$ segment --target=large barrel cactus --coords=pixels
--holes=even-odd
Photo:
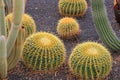
[[[80,44],[76,46],[72,52],[71,56],[70,54],[69,63],[70,69],[72,72],[74,74],[81,77],[84,80],[103,80],[103,78],[107,76],[110,73],[112,65],[112,61],[111,56],[108,50],[101,45],[95,42],[87,42]]]
[[[82,17],[86,12],[88,5],[87,7],[87,3],[86,0],[59,0],[59,6],[58,4],[59,8],[59,13],[60,11],[61,15],[68,16],[73,16],[80,17],[78,16]]]
[[[59,35],[63,38],[69,39],[74,38],[79,35],[81,30],[80,30],[78,22],[74,19],[72,18],[66,17],[61,19],[60,19],[58,24],[57,27],[57,31]]]
[[[66,55],[66,54],[65,50],[64,45],[57,37],[52,34],[44,32],[39,32],[35,34],[34,34],[27,38],[24,44],[23,51],[23,55],[22,53],[23,59],[23,60],[26,65],[27,66],[33,69],[34,70],[38,70],[47,72],[49,70],[54,70],[61,66],[63,63],[65,59]]]

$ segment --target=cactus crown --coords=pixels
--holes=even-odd
[[[81,44],[80,44],[76,46],[72,52],[72,54],[70,56],[69,61],[69,65],[71,70],[73,74],[80,76],[83,80],[92,80],[101,79],[105,77],[110,73],[112,65],[112,61],[111,56],[108,50],[102,46],[102,45],[95,42],[86,42]]]
[[[23,53],[23,59],[26,65],[31,68],[35,70],[45,70],[45,72],[49,70],[54,70],[56,69],[63,64],[64,61],[66,56],[65,51],[64,45],[61,41],[61,40],[52,34],[44,32],[39,32],[37,33],[36,33],[27,38],[24,44]]]
[[[86,56],[93,57],[94,56],[100,58],[98,57],[103,56],[107,54],[105,53],[109,53],[108,50],[107,50],[102,46],[100,44],[93,42],[95,43],[91,42],[86,42],[88,43],[85,43],[78,45],[79,46],[75,48],[76,50],[76,48],[82,53],[80,53],[81,55],[84,54]],[[79,49],[80,49],[81,50],[79,50]],[[109,55],[110,54],[108,54],[108,55]]]
[[[75,19],[69,17],[65,17],[61,19],[60,18],[59,23],[66,24],[71,24],[71,26],[73,22],[73,24],[77,22]],[[78,25],[77,23],[76,25]]]
[[[60,0],[62,1],[71,2],[72,3],[81,2],[83,0]]]
[[[34,35],[31,35],[31,39],[30,39],[34,45],[35,43],[35,45],[40,48],[44,48],[45,46],[45,48],[48,47],[49,49],[52,48],[58,44],[56,43],[60,43],[61,41],[56,38],[58,37],[51,36],[53,35],[45,32],[40,32],[42,33],[38,33]],[[25,42],[25,44],[26,44],[26,43]]]

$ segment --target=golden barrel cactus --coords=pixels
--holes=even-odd
[[[24,35],[25,33],[25,38],[27,38],[27,37],[35,32],[36,32],[36,26],[35,22],[31,16],[27,14],[24,14],[22,20],[21,30],[22,29],[26,30],[25,31]],[[13,19],[12,14],[13,13],[11,13],[7,15],[5,19],[6,21],[7,34],[8,34],[11,28],[12,23],[11,23]]]
[[[112,61],[110,53],[107,49],[100,44],[99,44],[95,42],[87,42],[80,44],[76,46],[72,52],[71,56],[70,54],[69,62],[69,66],[72,73],[78,76],[84,80],[103,80],[103,78],[104,78],[110,73],[112,65]]]
[[[64,45],[59,38],[58,38],[52,34],[45,32],[39,32],[37,33],[36,33],[28,37],[25,42],[24,45],[22,54],[23,60],[26,66],[28,66],[28,67],[33,69],[34,70],[38,70],[47,72],[47,71],[51,70],[55,70],[63,64],[65,60],[66,55],[66,51],[65,50]]]
[[[78,17],[80,16],[81,17],[85,14],[88,7],[87,4],[86,0],[59,0],[58,7],[59,5],[59,12],[62,14],[60,15],[69,16],[75,17],[73,16]]]
[[[58,24],[57,27],[57,31],[59,35],[63,38],[69,39],[74,38],[79,35],[81,31],[78,23],[75,19],[69,17],[65,17],[61,19],[60,19]]]

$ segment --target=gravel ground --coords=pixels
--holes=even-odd
[[[76,44],[86,41],[90,40],[91,41],[96,41],[101,43],[101,41],[98,36],[97,32],[96,32],[94,23],[92,18],[91,5],[91,0],[87,0],[88,5],[88,9],[86,14],[85,16],[81,18],[77,18],[78,21],[80,25],[82,31],[80,36],[75,40],[63,40],[67,50],[67,59],[65,63],[59,69],[54,72],[56,73],[49,73],[46,75],[40,72],[34,71],[31,70],[26,68],[22,61],[20,61],[16,67],[13,70],[9,71],[8,78],[8,80],[78,80],[80,79],[76,77],[69,72],[69,67],[68,69],[67,61],[72,49],[76,46]],[[52,0],[28,0],[26,7],[26,13],[30,14],[33,17],[36,22],[38,32],[39,31],[45,31],[50,32],[58,36],[57,31],[56,33],[56,28],[58,20],[62,18],[63,16],[60,15],[58,9],[58,0],[53,0],[53,3]],[[110,52],[112,53],[113,61],[113,69],[110,74],[105,80],[120,80],[120,57],[119,52]],[[116,23],[113,10],[113,0],[105,0],[106,10],[107,8],[108,17],[110,21],[113,28],[117,34],[118,37],[120,37],[120,28],[118,24]]]

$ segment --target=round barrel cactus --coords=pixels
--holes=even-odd
[[[58,38],[52,34],[45,32],[40,32],[36,33],[28,37],[25,42],[24,45],[22,54],[23,60],[26,66],[33,69],[34,70],[47,71],[51,70],[53,71],[55,70],[62,65],[65,60],[66,55],[66,51],[65,50],[64,45],[59,38]]]
[[[59,6],[58,4],[59,8],[59,13],[60,11],[61,15],[67,16],[71,16],[80,17],[78,16],[82,17],[86,12],[88,5],[87,7],[87,3],[86,0],[59,0]]]
[[[78,22],[74,19],[72,18],[67,17],[60,19],[57,27],[57,31],[59,35],[63,38],[70,39],[75,37],[79,35],[81,30],[80,30]]]
[[[34,33],[35,31],[36,33],[36,26],[35,22],[31,16],[27,14],[24,14],[22,20],[22,24],[21,29],[24,30],[25,34],[24,32],[25,38],[26,38],[30,35]],[[6,21],[7,34],[8,34],[11,28],[13,18],[12,17],[12,13],[11,13],[7,15],[5,19]]]
[[[112,65],[112,61],[110,53],[107,49],[100,44],[99,44],[95,42],[87,42],[80,44],[76,46],[72,52],[71,56],[70,54],[69,62],[69,66],[72,73],[78,76],[84,80],[103,80],[103,78],[104,78],[110,73]]]

